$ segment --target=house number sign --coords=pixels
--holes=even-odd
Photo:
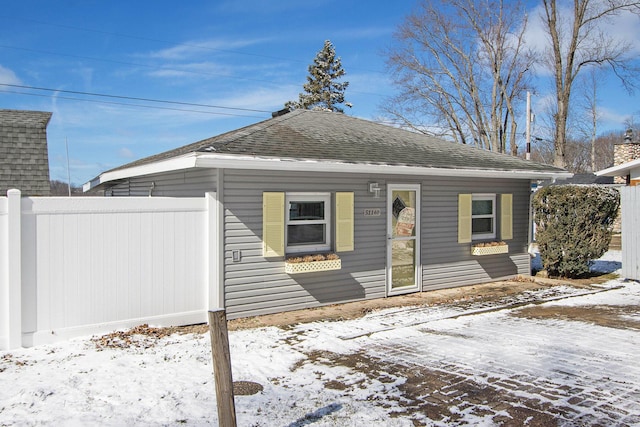
[[[380,208],[377,208],[373,209],[364,209],[364,216],[374,216],[376,217],[381,216],[381,210]]]

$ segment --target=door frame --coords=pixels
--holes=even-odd
[[[421,185],[414,183],[403,184],[393,183],[388,183],[386,203],[387,212],[386,267],[386,287],[385,285],[386,296],[390,296],[418,292],[422,289],[421,238]],[[392,244],[394,240],[415,240],[414,265],[414,285],[404,287],[397,289],[392,289]],[[393,191],[415,191],[416,198],[414,236],[394,239],[392,231],[393,199]]]

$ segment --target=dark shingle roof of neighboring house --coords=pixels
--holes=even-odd
[[[46,128],[53,113],[47,112],[16,110],[0,110],[0,195],[6,195],[7,189],[16,188],[21,190],[23,196],[46,196],[50,194],[49,167]]]
[[[613,177],[603,176],[599,176],[593,173],[582,173],[580,174],[574,174],[574,176],[568,179],[564,180],[560,180],[549,185],[564,185],[568,184],[577,185],[610,185],[615,183]]]
[[[306,167],[311,162],[344,165],[347,172],[357,165],[416,168],[423,172],[427,170],[472,171],[481,175],[483,171],[504,171],[571,176],[561,169],[524,160],[516,157],[458,144],[401,129],[380,124],[338,113],[303,110],[296,110],[289,113],[169,151],[139,160],[104,173],[114,177],[123,175],[114,172],[135,168],[184,156],[206,157],[218,159],[234,157],[238,159],[273,159],[286,160],[288,165],[293,162],[304,163]],[[107,180],[98,178],[90,186],[98,185]]]

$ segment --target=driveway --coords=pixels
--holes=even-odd
[[[298,347],[309,358],[303,364],[335,366],[339,365],[363,374],[366,378],[355,384],[335,378],[327,381],[325,387],[356,395],[359,387],[376,383],[393,384],[398,393],[390,400],[388,392],[379,402],[387,407],[391,418],[412,420],[415,425],[444,425],[615,426],[640,425],[640,284],[611,282],[598,287],[578,288],[563,286],[528,292],[488,302],[458,302],[440,306],[407,308],[373,314],[347,322],[300,325],[294,329],[300,340]],[[353,350],[346,350],[334,340],[340,340]],[[331,351],[332,346],[343,351]]]
[[[232,330],[229,337],[234,379],[239,386],[235,398],[238,426],[460,426],[464,425],[545,426],[640,426],[640,284],[616,280],[593,286],[534,286],[530,283],[505,283],[423,294],[419,305],[376,309],[363,316],[342,320],[335,319],[346,306],[335,306],[333,320],[327,320],[325,309],[305,310],[305,316],[319,315],[322,320]],[[209,338],[204,327],[161,329],[143,326],[131,330],[0,354],[0,425],[217,425],[217,420]],[[267,320],[230,321],[232,329]],[[442,299],[428,302],[436,294]]]

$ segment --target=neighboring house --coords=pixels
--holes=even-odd
[[[530,181],[571,177],[565,170],[438,139],[336,113],[299,110],[107,171],[85,185],[85,190],[101,188],[110,196],[201,196],[210,192],[219,213],[217,222],[207,225],[217,230],[220,258],[211,260],[211,268],[218,269],[223,303],[230,318],[254,315],[473,284],[530,273],[529,239]],[[285,260],[320,253],[336,253],[340,260],[293,265]],[[479,247],[493,241],[495,246]]]
[[[574,176],[570,178],[565,180],[561,180],[553,183],[547,183],[547,185],[593,185],[614,186],[614,179],[611,177],[604,177],[598,176],[593,173],[581,173],[579,174],[574,174]]]
[[[596,175],[600,177],[621,177],[621,181],[631,186],[640,185],[640,158],[619,164],[603,170],[596,172]]]
[[[14,188],[21,190],[23,196],[48,196],[50,192],[50,185],[48,153],[46,129],[52,114],[48,112],[13,110],[0,110],[0,195],[6,195],[7,190]]]
[[[612,179],[619,189],[625,186],[637,186],[640,182],[640,143],[636,142],[632,142],[633,136],[632,131],[627,131],[623,142],[614,144],[614,165],[606,169],[598,171],[594,174],[600,179]],[[614,225],[614,232],[622,232],[622,213],[624,210],[624,204],[629,202],[628,198],[622,194],[619,214]],[[631,212],[636,211],[632,202]],[[640,273],[635,273],[635,277],[640,277]],[[629,231],[629,225],[627,222],[627,228]]]
[[[621,189],[621,235],[622,263],[621,276],[627,279],[640,281],[640,228],[640,222],[638,222],[638,210],[640,210],[640,157],[640,143],[625,143],[626,152],[632,154],[634,159],[597,172],[596,175],[601,176],[612,177],[626,184]]]

